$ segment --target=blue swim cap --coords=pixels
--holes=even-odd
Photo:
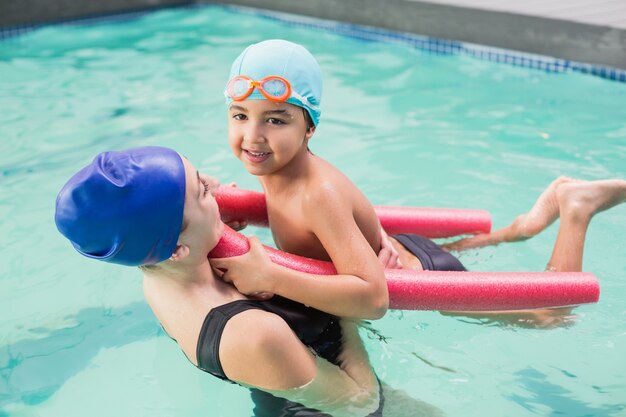
[[[182,226],[186,185],[184,166],[180,155],[171,149],[159,147],[141,147],[118,152],[105,152],[96,156],[92,162],[73,176],[59,192],[56,202],[55,222],[59,231],[70,240],[77,251],[88,257],[123,265],[136,266],[158,263],[170,257],[174,251]]]
[[[320,108],[322,91],[322,80],[320,66],[309,51],[302,46],[285,40],[268,40],[249,46],[236,58],[231,67],[229,81],[239,75],[244,75],[258,81],[265,77],[273,75],[283,77],[291,84],[292,90],[308,100],[304,102],[295,97],[290,97],[287,102],[306,109],[315,125],[318,125],[321,112]],[[267,99],[255,89],[247,99]],[[227,105],[233,100],[227,95]]]

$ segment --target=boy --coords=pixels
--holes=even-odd
[[[388,243],[371,205],[359,190],[334,167],[309,151],[308,144],[319,122],[321,94],[321,76],[318,64],[309,52],[301,46],[282,40],[269,40],[250,46],[234,61],[225,94],[229,104],[229,145],[249,172],[258,177],[265,192],[271,230],[277,246],[287,252],[333,262],[340,276],[336,279],[297,272],[272,264],[264,254],[257,239],[251,238],[251,252],[241,257],[211,261],[214,267],[227,271],[223,277],[245,294],[274,293],[339,316],[358,318],[379,318],[387,308],[387,295],[382,266],[375,256]],[[447,245],[446,249],[461,249],[526,239],[538,233],[560,217],[561,226],[548,269],[562,271],[581,271],[586,228],[593,215],[626,200],[626,180],[583,182],[561,177],[548,187],[531,210],[503,229]],[[411,269],[466,270],[456,258],[429,240],[415,235],[398,235],[391,242],[400,255],[402,264]]]
[[[213,266],[225,272],[222,279],[233,282],[244,294],[271,292],[341,317],[376,319],[384,315],[388,306],[388,295],[383,266],[376,255],[381,248],[381,227],[372,206],[361,192],[337,169],[309,151],[308,144],[319,122],[322,85],[319,65],[308,51],[301,46],[283,40],[269,40],[248,47],[233,63],[226,94],[229,101],[229,145],[248,171],[258,177],[265,192],[270,226],[277,247],[287,252],[333,262],[339,275],[332,278],[298,272],[272,264],[263,254],[256,238],[251,239],[252,250],[246,255],[236,258],[212,260]]]

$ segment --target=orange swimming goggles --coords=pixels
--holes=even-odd
[[[277,102],[285,102],[291,95],[292,90],[289,82],[285,79],[279,76],[269,76],[257,81],[255,81],[249,77],[243,75],[239,75],[230,80],[227,86],[226,92],[233,101],[244,101],[252,92],[256,88],[266,99]]]
[[[285,102],[292,97],[299,101],[303,105],[311,108],[317,110],[318,106],[313,105],[307,98],[300,95],[293,90],[289,81],[282,77],[273,75],[265,77],[257,82],[248,76],[240,75],[231,79],[228,84],[224,93],[226,97],[230,97],[234,101],[242,101],[251,95],[255,88],[267,99],[276,102]]]

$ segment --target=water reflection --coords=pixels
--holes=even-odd
[[[148,339],[163,335],[162,331],[148,306],[141,301],[122,307],[113,309],[91,308],[84,309],[73,315],[62,318],[67,322],[77,323],[74,327],[51,330],[38,329],[38,333],[46,335],[39,338],[22,340],[0,348],[0,411],[10,404],[21,403],[28,405],[35,405],[43,402],[52,396],[71,377],[85,369],[101,349],[123,346],[134,342]]]

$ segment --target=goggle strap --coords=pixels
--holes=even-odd
[[[319,111],[319,107],[315,105],[312,104],[307,98],[302,96],[296,92],[292,90],[291,95],[295,98],[299,100],[302,104],[305,104],[315,111]]]

